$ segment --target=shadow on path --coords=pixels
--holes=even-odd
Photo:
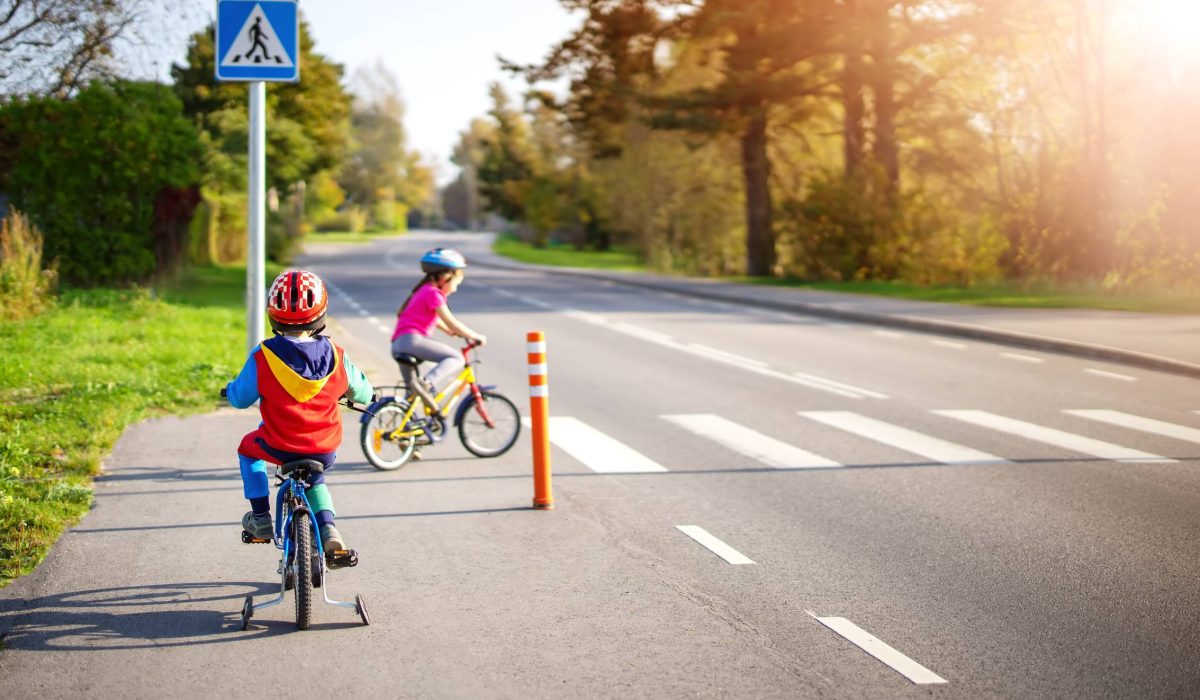
[[[29,600],[0,599],[0,639],[6,649],[29,651],[94,651],[193,646],[239,641],[282,634],[295,629],[295,624],[284,621],[255,621],[250,630],[240,632],[240,607],[246,595],[265,596],[278,592],[278,584],[242,582],[211,582],[148,585],[95,589],[51,595]],[[212,609],[176,609],[203,603]],[[355,622],[329,624],[324,627],[356,626]],[[126,611],[121,608],[140,608]]]

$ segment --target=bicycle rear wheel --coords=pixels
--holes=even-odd
[[[302,630],[308,629],[312,621],[313,597],[313,580],[312,576],[313,558],[313,527],[310,514],[306,511],[296,511],[293,517],[293,538],[295,549],[293,561],[295,566],[294,589],[297,627]]]
[[[375,468],[382,470],[394,470],[400,468],[409,461],[416,446],[415,439],[411,437],[405,438],[389,439],[388,435],[404,424],[404,417],[408,410],[408,404],[401,399],[378,407],[368,421],[362,424],[360,432],[360,444],[364,455]]]
[[[466,406],[458,426],[460,438],[465,448],[476,456],[486,458],[498,456],[508,451],[515,443],[519,436],[521,424],[520,415],[515,405],[506,397],[496,392],[482,391],[482,401],[474,399]]]

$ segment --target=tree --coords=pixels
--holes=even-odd
[[[493,83],[489,89],[493,107],[488,113],[494,123],[492,133],[484,137],[481,143],[482,158],[478,170],[478,188],[490,210],[511,221],[523,221],[525,217],[525,204],[521,190],[534,174],[535,153],[530,140],[529,126],[521,111],[513,107],[507,94],[499,83]]]
[[[574,68],[585,77],[574,80],[572,103],[585,111],[595,103],[601,115],[614,115],[600,124],[622,117],[625,94],[636,89],[654,128],[685,130],[705,135],[736,134],[741,144],[741,165],[745,189],[746,247],[746,273],[756,276],[773,274],[776,258],[770,189],[769,126],[773,108],[826,92],[831,82],[816,59],[830,53],[837,8],[834,0],[708,0],[697,7],[689,3],[654,3],[643,0],[563,1],[569,7],[586,7],[590,12],[581,29],[555,49],[543,66],[522,69],[532,81],[552,77]],[[639,88],[637,83],[654,77],[654,58],[659,39],[681,39],[713,52],[722,73],[717,81],[672,94]]]
[[[357,71],[352,81],[354,96],[351,118],[352,144],[348,157],[340,172],[339,182],[352,201],[375,213],[382,207],[390,209],[391,203],[399,201],[412,210],[425,204],[432,190],[432,177],[427,168],[421,164],[419,154],[407,148],[407,136],[403,125],[404,105],[396,79],[380,62],[368,69]]]
[[[67,95],[75,91],[92,78],[111,75],[114,43],[129,33],[148,3],[143,0],[0,0],[0,93]]]

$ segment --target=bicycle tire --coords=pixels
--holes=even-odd
[[[494,427],[489,427],[478,410],[479,399],[472,398],[464,408],[458,426],[460,440],[465,448],[475,456],[483,458],[490,458],[505,454],[516,442],[520,433],[521,423],[520,414],[514,403],[502,394],[491,391],[481,391],[483,405]]]
[[[377,469],[387,471],[398,469],[406,464],[411,458],[416,446],[416,440],[410,439],[395,441],[377,440],[376,433],[394,430],[402,424],[409,405],[405,401],[398,399],[394,402],[387,403],[375,409],[374,415],[362,424],[360,431],[360,446],[369,463]]]
[[[310,514],[306,511],[296,511],[293,518],[295,552],[293,560],[295,564],[294,591],[297,627],[301,630],[307,630],[311,625],[313,609],[313,581],[312,577],[313,551],[313,527]]]

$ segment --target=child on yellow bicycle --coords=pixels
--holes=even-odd
[[[463,279],[466,262],[462,254],[456,250],[447,248],[436,248],[424,254],[420,260],[421,268],[426,275],[414,288],[397,313],[397,321],[391,342],[392,356],[406,354],[437,364],[425,375],[426,391],[430,396],[425,400],[435,412],[442,409],[430,400],[441,382],[458,374],[464,368],[464,359],[461,353],[430,337],[435,328],[451,336],[463,337],[483,345],[487,336],[477,333],[455,318],[448,307],[447,298],[457,290]]]
[[[275,336],[255,347],[237,378],[226,386],[227,399],[234,408],[246,408],[258,401],[262,424],[240,441],[238,455],[245,496],[252,509],[243,516],[242,528],[256,538],[270,539],[273,535],[267,465],[305,458],[317,460],[328,470],[333,464],[342,439],[342,420],[337,403],[344,395],[359,403],[368,403],[372,397],[372,385],[341,348],[322,335],[328,303],[325,287],[318,275],[304,270],[287,270],[276,278],[268,294],[267,311]],[[306,482],[306,495],[318,523],[324,552],[347,549],[336,527],[334,506],[322,474],[315,474]]]

